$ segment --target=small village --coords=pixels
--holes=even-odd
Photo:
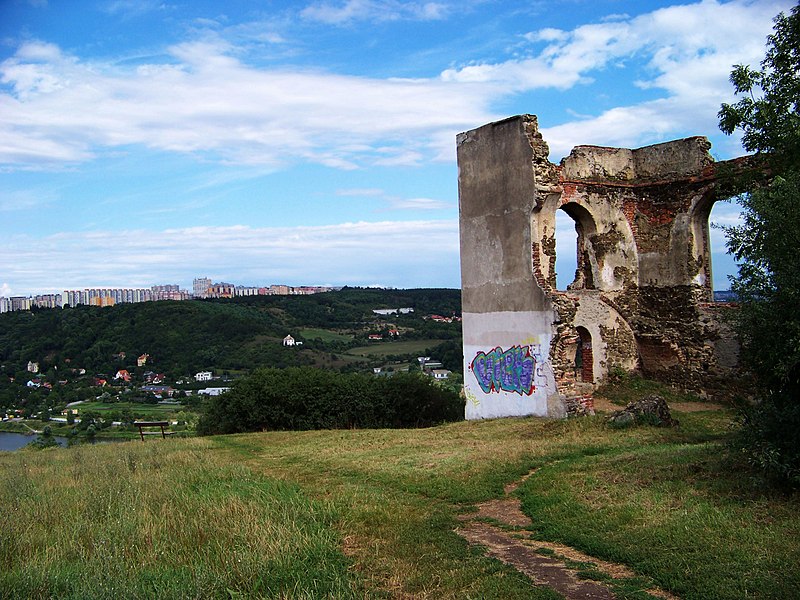
[[[398,308],[372,308],[363,312],[364,321],[353,328],[322,329],[297,326],[284,335],[261,340],[262,356],[268,358],[248,368],[220,368],[211,361],[197,370],[181,372],[157,344],[138,352],[117,348],[93,360],[64,357],[58,361],[52,356],[21,356],[22,362],[16,366],[6,360],[0,366],[0,426],[24,432],[41,431],[45,422],[60,435],[74,432],[79,436],[89,431],[98,437],[134,434],[134,422],[157,419],[168,422],[173,431],[192,433],[204,400],[228,392],[237,379],[256,368],[307,364],[314,360],[341,368],[369,373],[376,377],[389,377],[398,372],[419,371],[442,385],[459,386],[462,379],[459,360],[444,364],[439,356],[419,353],[443,342],[420,337],[419,328],[460,332],[460,315],[446,316],[436,313],[416,313],[412,307]],[[100,310],[87,307],[80,310]]]

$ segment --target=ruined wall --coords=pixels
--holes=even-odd
[[[720,386],[735,361],[736,350],[713,305],[707,217],[717,196],[718,164],[710,157],[707,139],[695,137],[634,150],[588,146],[577,146],[559,166],[551,163],[534,115],[521,115],[458,135],[459,188],[466,409],[467,419],[515,415],[561,416],[568,412],[591,411],[591,390],[614,369],[635,370],[691,388]],[[555,256],[555,218],[560,208],[573,218],[578,236],[578,263],[573,283],[564,292],[556,289]]]

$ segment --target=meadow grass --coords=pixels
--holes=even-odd
[[[270,597],[277,598],[358,597],[358,580],[349,573],[349,561],[342,552],[340,534],[332,527],[338,517],[327,502],[309,499],[295,484],[256,476],[251,471],[208,451],[209,440],[188,440],[122,444],[37,452],[3,453],[0,457],[0,503],[6,510],[0,545],[0,596],[11,598],[174,598]]]
[[[543,467],[518,490],[526,513],[533,517],[535,538],[571,545],[594,556],[623,563],[686,600],[714,598],[736,600],[743,598],[791,598],[800,596],[800,521],[797,514],[797,499],[774,495],[754,487],[750,481],[731,471],[732,467],[718,441],[696,444],[662,444],[589,457],[573,457]]]
[[[445,340],[433,339],[421,339],[419,340],[389,341],[374,342],[368,345],[357,347],[347,350],[348,354],[365,357],[367,356],[382,357],[390,355],[394,355],[415,354],[423,352],[427,349],[432,348],[443,343]]]
[[[611,429],[599,417],[562,421],[511,419],[456,423],[423,430],[366,430],[274,432],[183,440],[153,440],[108,446],[0,455],[0,502],[14,518],[0,544],[0,595],[34,597],[109,597],[422,598],[555,598],[559,597],[472,547],[454,533],[459,514],[471,511],[477,502],[502,496],[504,485],[536,470],[517,492],[534,524],[526,536],[573,545],[593,556],[622,563],[683,598],[787,598],[800,596],[797,499],[762,493],[724,461],[722,449],[732,419],[729,412],[679,413],[680,427]]]
[[[306,339],[319,339],[326,343],[334,341],[348,342],[353,339],[353,335],[349,334],[341,334],[331,330],[316,328],[304,328],[299,330],[301,336]]]
[[[82,403],[73,407],[79,410],[78,418],[81,412],[92,411],[102,414],[113,411],[120,411],[126,409],[130,410],[133,415],[140,415],[143,417],[156,417],[165,419],[172,418],[177,412],[189,410],[185,406],[179,405],[164,405],[130,402],[96,402],[95,401]]]

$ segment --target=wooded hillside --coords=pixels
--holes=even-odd
[[[313,365],[348,370],[360,362],[363,368],[369,368],[370,359],[363,354],[344,361],[339,355],[366,342],[369,333],[386,331],[390,326],[400,332],[396,338],[386,339],[383,357],[391,356],[391,342],[415,340],[454,340],[460,337],[460,323],[442,323],[424,318],[433,314],[460,315],[460,291],[449,289],[393,290],[346,288],[339,291],[303,296],[263,296],[218,300],[125,304],[104,308],[86,306],[0,314],[0,364],[7,375],[24,372],[28,361],[38,362],[42,373],[79,367],[90,373],[114,374],[120,368],[136,367],[136,357],[146,353],[150,355],[148,367],[173,377],[187,376],[204,369],[219,371],[249,371],[256,368]],[[413,307],[413,314],[380,316],[373,313],[373,309]],[[303,343],[302,347],[284,348],[281,342],[288,333]],[[450,369],[460,369],[459,361],[453,360]],[[301,331],[314,328],[306,338]]]

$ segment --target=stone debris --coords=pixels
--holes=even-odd
[[[660,396],[656,394],[651,394],[628,404],[623,410],[615,412],[608,417],[608,422],[619,427],[631,425],[639,423],[650,424],[663,427],[672,427],[676,426],[680,423],[671,417],[670,409],[666,401]]]

